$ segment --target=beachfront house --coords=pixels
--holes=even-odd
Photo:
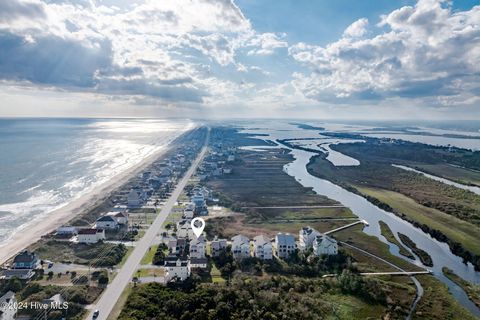
[[[232,252],[235,259],[241,259],[246,258],[250,256],[250,240],[245,236],[241,235],[237,235],[233,237],[232,238]]]
[[[39,263],[37,255],[33,252],[30,252],[26,250],[16,256],[15,257],[13,263],[13,269],[35,269]]]
[[[220,253],[226,249],[227,245],[227,240],[225,239],[219,239],[217,238],[219,237],[215,236],[214,240],[210,242],[210,254],[212,257],[216,257],[220,255]]]
[[[75,236],[78,232],[78,231],[77,227],[71,226],[61,226],[63,227],[59,227],[56,231],[56,236],[63,237],[70,237]]]
[[[313,243],[313,250],[315,255],[319,256],[324,254],[327,255],[334,255],[338,254],[338,245],[336,240],[326,235],[322,234],[318,235],[317,235]]]
[[[0,280],[9,280],[14,278],[22,280],[28,280],[32,278],[35,274],[33,270],[31,269],[7,269],[9,270],[4,270],[0,275]]]
[[[7,291],[4,295],[0,297],[0,320],[14,320],[18,309],[17,302],[15,295],[15,293],[11,291]]]
[[[313,243],[317,235],[321,235],[321,233],[309,226],[307,226],[300,229],[299,234],[299,250],[303,250],[302,251],[313,247]]]
[[[273,250],[271,242],[269,238],[268,238],[264,235],[260,235],[253,238],[254,245],[254,256],[260,259],[265,260],[271,260],[273,257]]]
[[[103,229],[91,228],[93,229],[83,229],[79,230],[77,237],[77,239],[78,243],[91,244],[96,243],[100,241],[105,240],[105,230]]]
[[[165,276],[164,279],[166,283],[167,283],[175,279],[182,281],[186,280],[190,275],[190,267],[188,259],[185,257],[178,257],[173,255],[169,256],[165,259],[164,266],[164,272]]]
[[[278,257],[284,259],[289,258],[295,251],[296,247],[295,240],[294,236],[288,233],[278,233],[275,238],[275,252],[277,256]]]
[[[116,219],[112,216],[110,215],[106,215],[101,217],[96,220],[96,228],[102,229],[106,229],[111,230],[118,229],[119,226]]]
[[[190,258],[201,259],[205,258],[206,246],[206,242],[205,237],[201,236],[199,237],[194,239],[190,241],[190,243],[189,254]]]
[[[107,213],[108,216],[112,216],[116,221],[118,225],[128,225],[128,214],[125,212],[111,212]]]
[[[129,193],[127,197],[127,203],[128,207],[133,208],[137,208],[141,206],[142,202],[140,195],[136,190],[132,189]]]

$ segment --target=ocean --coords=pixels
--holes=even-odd
[[[146,157],[164,147],[183,132],[194,126],[193,122],[186,120],[133,119],[32,119],[17,119],[0,119],[0,245],[15,233],[48,216],[49,212],[61,207],[112,178],[119,173],[137,164]]]

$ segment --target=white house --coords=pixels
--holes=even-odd
[[[113,212],[115,211],[107,213],[108,216],[111,216],[116,220],[117,224],[122,225],[128,225],[128,214],[125,212]]]
[[[233,237],[232,238],[232,252],[235,259],[241,259],[246,258],[250,256],[250,240],[246,237],[242,235],[237,235]]]
[[[96,220],[96,228],[103,229],[118,229],[119,226],[117,221],[113,216],[109,215],[106,215],[101,217]]]
[[[288,258],[295,251],[296,247],[295,240],[294,236],[288,233],[278,233],[275,238],[275,247],[276,255],[280,258]]]
[[[59,227],[56,231],[56,235],[59,236],[73,236],[77,234],[78,232],[77,227],[69,226],[61,226],[63,227]]]
[[[184,238],[193,239],[194,237],[194,233],[192,228],[191,227],[191,220],[189,219],[183,219],[178,222],[177,223],[177,231],[176,233],[178,238]]]
[[[254,237],[253,242],[254,240],[254,253],[255,257],[256,257],[263,260],[271,260],[273,257],[273,252],[272,245],[270,239],[263,235],[259,235],[259,236]]]
[[[309,226],[307,226],[300,229],[299,234],[299,249],[302,250],[302,251],[312,247],[314,241],[316,236],[322,234]]]
[[[216,236],[215,238],[210,244],[210,253],[212,257],[216,257],[219,256],[220,252],[226,249],[227,245],[227,240],[225,239],[218,239]]]
[[[334,255],[338,254],[338,245],[336,240],[326,235],[322,234],[318,235],[317,235],[313,243],[313,247],[314,253],[315,255],[319,256],[323,254],[330,255]]]
[[[206,242],[205,237],[201,236],[199,237],[194,239],[190,241],[189,255],[191,259],[192,258],[200,259],[205,258],[206,246]]]
[[[127,201],[128,207],[140,207],[142,203],[141,198],[138,192],[132,189],[129,193],[127,197]]]
[[[97,243],[98,241],[105,240],[105,230],[103,229],[91,228],[93,229],[83,229],[79,230],[77,237],[78,244],[79,243],[83,243],[88,244]]]
[[[182,281],[186,280],[190,275],[190,267],[189,262],[186,258],[174,256],[170,256],[165,259],[164,267],[165,275],[164,279],[166,283],[170,282],[175,278]]]
[[[9,291],[0,297],[0,320],[14,320],[18,309],[16,305],[17,301],[15,297],[15,293],[11,291]]]

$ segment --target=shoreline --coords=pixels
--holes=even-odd
[[[48,213],[39,221],[33,221],[27,224],[15,233],[2,244],[0,244],[0,265],[4,264],[15,255],[43,237],[45,235],[54,231],[59,227],[66,224],[70,220],[92,208],[98,203],[106,198],[114,191],[126,183],[135,175],[139,173],[154,162],[171,148],[176,139],[186,132],[195,128],[195,127],[183,131],[169,143],[160,147],[160,149],[143,159],[138,163],[115,175],[105,182],[101,184],[77,198],[72,200],[65,205]]]

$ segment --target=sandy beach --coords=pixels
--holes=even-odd
[[[66,223],[73,218],[91,208],[97,203],[107,197],[110,193],[124,184],[133,176],[139,173],[163,155],[172,145],[168,144],[144,159],[137,164],[118,174],[102,184],[62,207],[49,213],[48,216],[39,221],[35,220],[17,232],[9,239],[0,245],[0,264],[4,263],[14,255],[40,239],[44,235],[50,233]]]

